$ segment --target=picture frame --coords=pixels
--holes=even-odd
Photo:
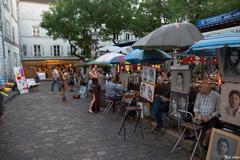
[[[239,157],[240,155],[240,137],[229,132],[222,130],[213,128],[211,134],[208,151],[207,154],[206,160],[213,160],[230,159],[234,159],[234,157]]]
[[[240,47],[233,47],[225,46],[222,48],[218,48],[217,51],[217,58],[219,66],[219,69],[222,79],[223,82],[240,82]]]
[[[169,113],[169,116],[179,119],[181,119],[182,118],[180,112],[179,114],[178,110],[182,110],[187,111],[188,109],[188,101],[189,95],[187,94],[175,92],[171,92],[170,95]]]
[[[146,82],[154,85],[156,84],[156,75],[157,77],[156,73],[157,75],[156,70],[156,68],[145,66],[143,66],[142,71],[142,82]]]
[[[145,99],[151,102],[153,102],[154,98],[155,90],[155,85],[150,84],[145,82],[141,82],[140,89],[140,96]]]
[[[176,66],[171,67],[171,91],[175,92],[184,93],[189,93],[190,89],[191,79],[191,70],[190,70],[188,65],[182,65],[184,66],[174,67]]]
[[[137,102],[137,106],[138,104],[142,109],[141,117],[143,118],[144,117],[150,117],[151,113],[151,108],[149,102]]]
[[[240,126],[240,85],[237,83],[224,83],[222,86],[221,91],[222,89],[221,93],[220,112],[220,116],[221,114],[220,120],[238,126]]]

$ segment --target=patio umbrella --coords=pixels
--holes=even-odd
[[[114,52],[121,53],[125,53],[125,54],[129,52],[128,49],[128,47],[124,47],[112,46],[105,46],[103,47],[98,49],[98,51],[105,52]]]
[[[116,64],[121,63],[125,61],[124,57],[126,56],[124,55],[120,55],[122,56],[118,56],[110,60],[110,64]]]
[[[96,64],[110,64],[110,60],[114,58],[119,56],[123,56],[123,54],[118,53],[114,52],[110,52],[110,53],[105,54],[97,58],[94,62]]]
[[[167,60],[171,60],[171,56],[166,53],[166,52],[159,50],[144,50],[136,49],[126,55],[124,58],[124,59],[132,64],[145,63],[153,64],[158,63],[160,63]]]
[[[177,49],[182,49],[187,47],[204,38],[203,37],[203,36],[197,28],[193,25],[189,23],[174,23],[172,24],[164,25],[157,29],[153,31],[133,44],[134,49],[135,48],[158,48],[162,50],[168,50],[166,51]]]
[[[187,50],[187,54],[191,54],[200,56],[216,56],[216,49],[224,47],[226,45],[229,47],[239,47],[240,45],[240,33],[224,33],[220,34],[217,34],[208,36],[193,45]]]

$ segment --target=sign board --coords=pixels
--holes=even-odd
[[[28,93],[29,92],[28,89],[27,82],[25,76],[24,71],[22,67],[14,67],[14,73],[15,77],[19,92],[20,92],[20,94]]]

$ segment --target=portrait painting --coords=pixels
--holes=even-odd
[[[221,160],[230,159],[234,159],[234,157],[239,157],[240,155],[240,137],[238,136],[223,130],[213,128],[211,134],[210,143],[209,141],[209,146],[207,154],[207,160]]]
[[[179,68],[177,69],[171,70],[171,91],[183,93],[189,93],[191,81],[191,70],[189,69],[183,69]]]
[[[145,66],[143,66],[142,71],[142,80],[143,82],[147,82],[151,84],[155,84],[156,82],[156,68]]]
[[[224,121],[225,122],[239,126],[240,126],[240,85],[235,83],[224,83],[222,86],[221,91],[222,89],[221,93],[220,112],[220,116],[221,114],[220,120]]]
[[[153,102],[154,97],[155,85],[152,85],[145,82],[141,82],[140,89],[140,95],[141,97],[146,99],[147,100],[151,102]]]
[[[222,79],[222,81],[227,82],[240,82],[240,47],[229,47],[225,46],[225,47],[218,49],[217,50],[217,56],[220,72]]]
[[[178,110],[182,110],[187,111],[188,109],[188,94],[173,92],[171,92],[170,97],[169,114],[172,117],[177,118],[181,118],[181,116],[179,112],[178,111]]]
[[[137,105],[141,107],[142,109],[141,117],[143,118],[144,117],[150,117],[151,111],[151,110],[149,102],[137,102]]]

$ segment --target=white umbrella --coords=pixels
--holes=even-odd
[[[97,58],[94,62],[94,63],[99,64],[110,64],[110,61],[114,58],[119,56],[123,56],[123,54],[118,53],[114,52],[110,52],[110,53],[105,54]]]
[[[103,47],[98,49],[98,51],[105,52],[111,52],[124,53],[128,53],[129,52],[127,48],[124,47],[124,48],[116,46],[105,46]]]
[[[189,23],[174,23],[172,24],[164,25],[153,31],[144,37],[140,39],[135,43],[132,46],[135,48],[159,48],[162,50],[171,50],[179,48],[184,48],[189,46],[202,39],[203,39],[203,36],[197,28],[193,25]]]

